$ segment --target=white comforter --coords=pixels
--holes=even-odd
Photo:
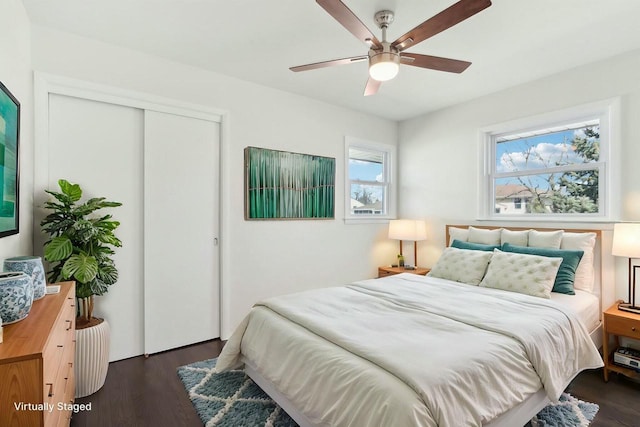
[[[216,364],[219,371],[237,367],[245,357],[316,425],[478,426],[488,422],[536,392],[543,385],[550,400],[556,400],[573,377],[582,370],[602,366],[602,361],[586,330],[573,315],[554,302],[519,294],[458,284],[440,279],[404,274],[382,279],[363,281],[344,287],[327,288],[273,298],[257,304],[226,344]]]

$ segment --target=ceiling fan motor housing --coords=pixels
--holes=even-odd
[[[383,43],[383,50],[381,51],[370,50],[369,55],[369,71],[371,78],[380,81],[385,81],[390,80],[396,76],[399,70],[400,56],[396,49],[390,48],[389,43]]]
[[[387,10],[383,10],[377,12],[374,16],[375,21],[382,31],[382,50],[372,48],[369,52],[369,76],[375,80],[382,81],[390,80],[396,76],[399,70],[400,58],[398,50],[391,45],[386,39],[386,30],[394,19],[394,12]]]

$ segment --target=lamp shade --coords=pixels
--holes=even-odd
[[[612,255],[631,258],[640,258],[640,223],[618,223],[614,225],[614,232],[612,248]]]
[[[390,239],[414,241],[426,240],[427,237],[426,232],[426,225],[425,221],[400,219],[401,220],[391,220],[389,224],[389,231],[388,236]]]

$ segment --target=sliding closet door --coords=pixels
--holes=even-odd
[[[108,210],[121,224],[116,233],[123,243],[122,247],[117,249],[114,259],[119,272],[119,279],[104,296],[96,297],[94,315],[105,318],[111,325],[110,361],[117,360],[143,354],[143,324],[142,320],[143,298],[143,187],[142,183],[143,111],[136,108],[74,97],[51,94],[48,100],[48,130],[49,142],[46,148],[45,164],[48,169],[47,182],[42,184],[50,189],[59,191],[57,181],[62,178],[80,184],[84,191],[84,198],[101,197],[121,202],[123,206]],[[35,194],[36,205],[47,199],[45,194]],[[41,219],[47,213],[37,208],[36,220]]]
[[[144,295],[145,353],[149,354],[214,338],[219,337],[218,221],[219,134],[219,123],[152,111],[145,111],[144,158]]]

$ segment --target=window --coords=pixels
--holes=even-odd
[[[515,124],[499,125],[497,130],[485,131],[485,164],[487,168],[484,199],[486,216],[493,218],[524,217],[553,218],[587,218],[607,217],[611,214],[608,204],[614,195],[608,193],[616,179],[608,175],[610,171],[611,108],[593,108],[586,114],[578,107],[572,116],[571,110],[548,115],[543,118],[525,120]]]
[[[393,204],[392,163],[395,147],[359,140],[348,136],[345,140],[346,162],[346,184],[345,219],[386,219],[391,218],[395,211]]]
[[[518,197],[514,198],[514,207],[516,210],[520,210],[522,207],[522,198]]]

